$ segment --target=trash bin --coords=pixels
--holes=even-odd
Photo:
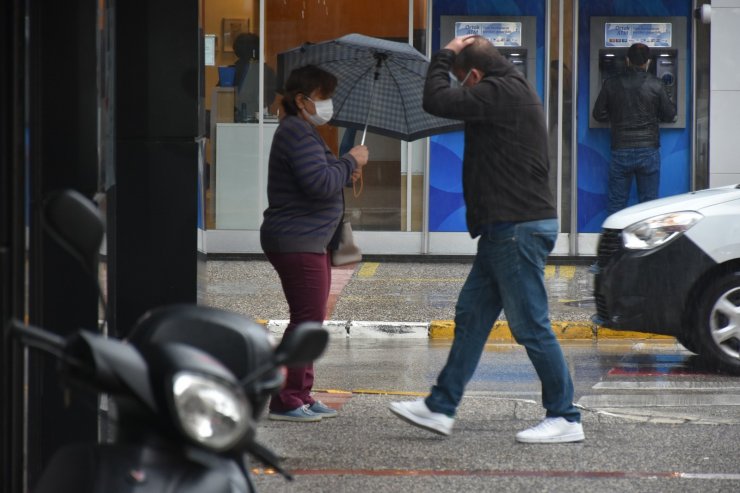
[[[218,86],[223,87],[234,87],[235,71],[235,67],[231,66],[218,66],[219,79]]]

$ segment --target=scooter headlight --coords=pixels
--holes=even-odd
[[[229,386],[219,381],[195,373],[181,372],[174,375],[172,388],[174,404],[181,427],[191,439],[205,447],[218,451],[228,450],[241,440],[250,427],[250,420],[247,401],[239,388]]]
[[[629,226],[623,230],[622,235],[624,247],[628,249],[639,250],[647,250],[659,247],[675,239],[684,233],[704,217],[700,213],[693,211],[683,211],[656,216]]]

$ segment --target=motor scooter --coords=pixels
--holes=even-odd
[[[305,365],[319,357],[328,343],[328,333],[318,324],[305,325],[275,347],[264,328],[240,315],[208,307],[185,305],[174,305],[153,310],[143,316],[127,341],[105,337],[102,333],[80,330],[66,339],[45,329],[11,320],[10,331],[25,346],[46,352],[58,359],[61,377],[66,385],[80,385],[93,392],[108,394],[110,404],[109,417],[115,424],[115,436],[107,443],[84,443],[65,446],[55,454],[34,489],[35,493],[209,492],[254,492],[255,488],[250,476],[247,453],[283,472],[274,453],[256,441],[256,423],[269,397],[282,383],[281,366]],[[44,207],[44,228],[68,251],[90,270],[94,264],[104,229],[101,215],[90,201],[73,191],[65,191],[53,196]]]

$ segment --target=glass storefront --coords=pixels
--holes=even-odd
[[[589,127],[588,119],[593,61],[590,54],[592,18],[607,16],[630,18],[661,15],[679,19],[682,63],[685,70],[683,93],[686,121],[691,121],[693,104],[691,43],[707,44],[700,35],[693,39],[692,2],[645,1],[638,7],[626,7],[623,3],[580,0],[517,0],[512,2],[431,0],[377,0],[369,3],[352,0],[204,0],[206,105],[209,112],[206,208],[207,246],[208,253],[259,253],[259,227],[266,204],[267,161],[272,137],[279,121],[278,54],[306,43],[316,43],[353,33],[409,43],[427,56],[436,51],[464,24],[507,23],[520,29],[516,49],[501,49],[524,73],[543,100],[548,120],[552,191],[557,200],[561,234],[555,248],[555,255],[592,255],[603,210],[603,195],[606,184],[602,171],[609,155],[608,130]],[[362,248],[367,254],[473,254],[476,246],[465,230],[460,172],[462,149],[461,131],[410,142],[368,133],[370,161],[365,168],[362,192],[357,196],[349,187],[345,192],[347,212]],[[678,162],[667,172],[661,196],[682,192],[706,171],[705,143],[689,153],[694,141],[707,138],[699,121],[695,136],[690,126],[665,131],[661,138],[671,146],[669,160]],[[325,125],[320,132],[334,153],[359,141],[362,133]]]
[[[277,126],[281,98],[275,87],[275,76],[278,71],[278,54],[306,43],[317,43],[351,33],[358,33],[390,40],[410,43],[425,53],[426,2],[422,0],[403,2],[392,0],[365,2],[341,0],[298,1],[294,0],[239,2],[224,0],[206,0],[205,5],[205,35],[212,48],[212,65],[206,67],[207,104],[210,114],[210,134],[208,154],[207,226],[209,230],[209,251],[214,251],[213,245],[226,242],[226,248],[240,252],[259,252],[257,234],[266,202],[267,159],[272,136]],[[406,233],[418,237],[423,230],[426,147],[425,140],[410,143],[370,133],[365,141],[371,152],[370,162],[365,168],[361,190],[345,190],[346,210],[356,232],[368,234],[382,244],[394,243],[394,235]],[[335,154],[343,147],[360,141],[361,136],[352,131],[325,125],[319,131]],[[233,41],[244,39],[247,32],[257,48],[247,52],[248,63],[239,60],[242,49]],[[414,245],[402,253],[420,253],[421,241],[415,237]]]

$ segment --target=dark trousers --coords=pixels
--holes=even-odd
[[[608,180],[607,216],[627,207],[634,176],[637,187],[638,203],[658,199],[661,161],[659,148],[624,148],[622,149],[612,149]]]
[[[268,259],[278,273],[290,310],[290,321],[283,337],[288,337],[301,322],[324,322],[331,281],[331,266],[329,254],[303,253],[265,253]],[[298,368],[289,368],[285,385],[278,395],[273,397],[269,406],[271,411],[280,412],[291,410],[306,404],[311,405],[314,401],[310,395],[314,380],[313,364]]]

